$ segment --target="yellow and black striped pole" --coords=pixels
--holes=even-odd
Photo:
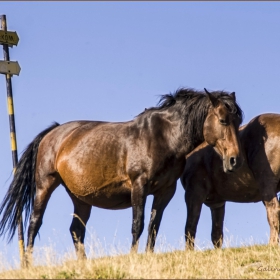
[[[12,88],[11,75],[6,73],[7,100],[9,118],[10,130],[11,149],[12,151],[13,171],[14,174],[15,172],[18,161],[17,144],[16,138],[15,121],[14,112],[13,99]],[[22,218],[21,216],[18,226],[18,233],[19,249],[21,262],[22,266],[24,262],[24,257],[25,247],[24,242],[23,225]],[[3,44],[3,48],[4,60],[6,61],[10,61],[9,52],[9,47],[7,44]],[[1,24],[2,30],[7,31],[6,15],[2,15],[1,18]]]

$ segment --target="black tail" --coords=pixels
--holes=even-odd
[[[0,235],[6,234],[8,230],[8,237],[9,243],[14,235],[19,221],[21,217],[23,211],[25,210],[25,219],[24,223],[26,227],[26,225],[32,208],[33,208],[35,192],[36,192],[35,177],[36,162],[38,147],[43,137],[56,127],[60,125],[55,122],[54,124],[37,135],[35,139],[28,145],[21,158],[17,165],[13,180],[1,204],[0,209],[0,216],[3,211],[3,216],[0,222]]]

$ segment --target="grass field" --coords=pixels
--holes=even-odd
[[[112,252],[111,256],[103,256],[100,247],[98,254],[91,253],[89,259],[84,261],[76,261],[74,252],[69,252],[63,255],[59,255],[52,247],[40,248],[35,250],[34,261],[34,265],[26,269],[20,269],[19,264],[11,266],[6,260],[4,256],[0,254],[0,278],[3,279],[19,278],[24,279],[31,278],[44,279],[77,279],[81,278],[88,279],[106,279],[151,278],[155,279],[160,278],[224,278],[244,278],[257,279],[259,278],[280,279],[280,246],[274,247],[267,245],[253,245],[251,246],[235,247],[216,250],[197,250],[193,251],[175,250],[164,252],[132,254],[124,253],[121,250]]]

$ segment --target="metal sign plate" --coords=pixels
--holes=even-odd
[[[0,73],[3,74],[9,74],[14,75],[12,74],[19,75],[21,69],[18,62],[16,61],[4,61],[0,60]]]
[[[8,31],[0,30],[0,44],[7,44],[12,46],[13,45],[17,45],[19,41],[19,38],[16,32],[10,31]]]

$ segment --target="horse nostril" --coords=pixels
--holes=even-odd
[[[231,166],[235,166],[236,164],[236,158],[235,157],[231,157],[230,160],[230,164]]]

